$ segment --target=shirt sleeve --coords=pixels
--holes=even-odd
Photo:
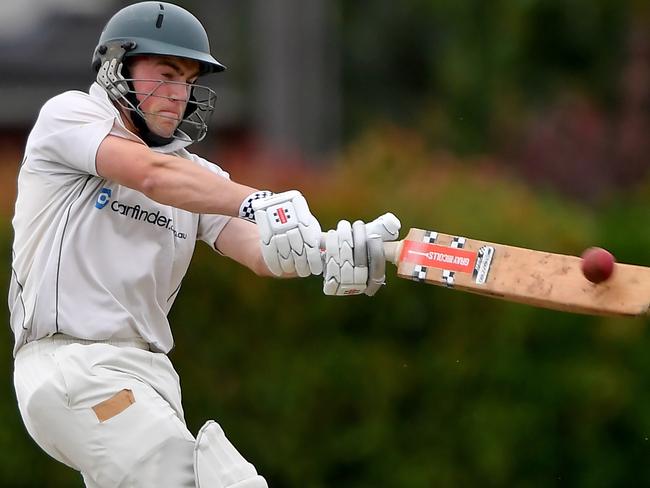
[[[209,244],[212,249],[216,251],[215,243],[222,230],[231,219],[231,217],[217,214],[199,214],[199,220],[197,238]],[[225,178],[230,179],[230,175],[217,165],[191,153],[190,157],[193,161],[220,176]]]
[[[33,169],[54,173],[83,173],[97,176],[95,160],[99,146],[106,136],[112,133],[122,137],[129,137],[128,132],[115,123],[118,117],[118,112],[113,106],[101,100],[94,99],[85,93],[72,91],[64,93],[49,100],[41,110],[28,142],[31,157],[28,162]]]

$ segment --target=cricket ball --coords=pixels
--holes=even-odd
[[[604,249],[599,247],[592,247],[585,250],[582,255],[581,269],[586,279],[593,283],[600,283],[610,278],[614,270],[615,259],[611,253]]]

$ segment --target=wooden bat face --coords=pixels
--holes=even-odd
[[[398,277],[546,308],[578,313],[606,315],[638,316],[648,314],[650,307],[650,267],[616,263],[613,275],[607,280],[598,284],[590,283],[581,272],[581,258],[464,238],[435,232],[412,228],[402,242],[385,244],[387,259],[398,265]]]

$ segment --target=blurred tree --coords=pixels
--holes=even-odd
[[[590,202],[601,198],[617,185],[632,185],[649,171],[646,130],[650,123],[647,106],[650,57],[647,40],[650,24],[643,2],[607,0],[575,0],[571,1],[533,0],[522,2],[469,0],[464,2],[450,1],[407,0],[398,4],[384,0],[369,0],[354,2],[340,2],[343,38],[344,116],[347,137],[353,137],[378,118],[421,131],[434,146],[448,148],[460,154],[501,153],[530,178]]]

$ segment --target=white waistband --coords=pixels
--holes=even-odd
[[[132,347],[144,350],[150,350],[149,344],[145,341],[137,338],[125,339],[92,340],[84,339],[79,339],[65,334],[57,333],[56,334],[30,342],[24,345],[18,350],[17,355],[31,350],[36,350],[51,349],[70,344],[82,344],[86,345],[97,344],[106,344],[118,347]]]

